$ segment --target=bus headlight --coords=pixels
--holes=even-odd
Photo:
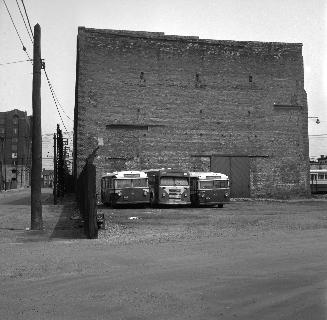
[[[225,192],[225,198],[228,198],[229,196],[229,192]]]
[[[117,194],[120,198],[122,196],[122,192],[120,191],[118,191]]]
[[[146,196],[147,196],[148,192],[147,190],[143,190],[143,195]]]
[[[166,196],[164,192],[162,195],[162,197],[165,197]]]

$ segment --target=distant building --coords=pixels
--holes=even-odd
[[[1,149],[0,158],[0,190],[5,190],[15,188],[30,186],[31,151],[31,134],[32,116],[27,116],[27,112],[15,109],[7,112],[0,112],[0,151]]]
[[[54,171],[52,170],[48,170],[43,168],[42,173],[42,187],[45,188],[51,188],[53,187],[54,175]]]
[[[315,159],[317,160],[310,161],[310,169],[316,170],[327,169],[327,156],[323,155],[321,155],[320,158]]]
[[[49,133],[51,134],[43,134],[42,137],[42,168],[49,170],[53,170],[54,166],[54,142],[53,137],[54,133]],[[65,159],[69,173],[72,174],[72,170],[73,154],[72,156],[73,148],[73,133],[72,131],[70,132],[63,132]]]

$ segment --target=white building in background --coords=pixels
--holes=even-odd
[[[50,134],[44,134],[42,137],[42,168],[46,170],[53,170],[54,168],[54,134],[52,133]],[[72,169],[73,157],[72,153],[73,151],[73,131],[69,132],[63,132],[64,147],[64,151],[66,151],[66,156],[67,166],[69,170],[70,173],[72,173]]]

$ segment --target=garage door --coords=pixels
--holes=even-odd
[[[212,156],[211,163],[211,170],[215,172],[220,172],[225,174],[229,176],[230,180],[231,193],[231,197],[250,197],[250,177],[249,158],[245,156]]]

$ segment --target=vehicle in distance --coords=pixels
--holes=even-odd
[[[229,179],[227,175],[221,173],[211,172],[190,172],[190,194],[192,206],[217,206],[221,208],[230,201],[230,192]]]
[[[189,172],[181,170],[176,170],[169,168],[164,168],[160,169],[152,169],[146,171],[149,180],[150,194],[150,201],[152,206],[163,205],[190,205],[190,185]]]
[[[120,205],[131,205],[141,204],[148,205],[150,201],[149,187],[148,182],[148,178],[146,173],[142,171],[121,171],[117,172],[108,173],[102,176],[101,181],[101,200],[103,204],[112,206],[113,207]]]

